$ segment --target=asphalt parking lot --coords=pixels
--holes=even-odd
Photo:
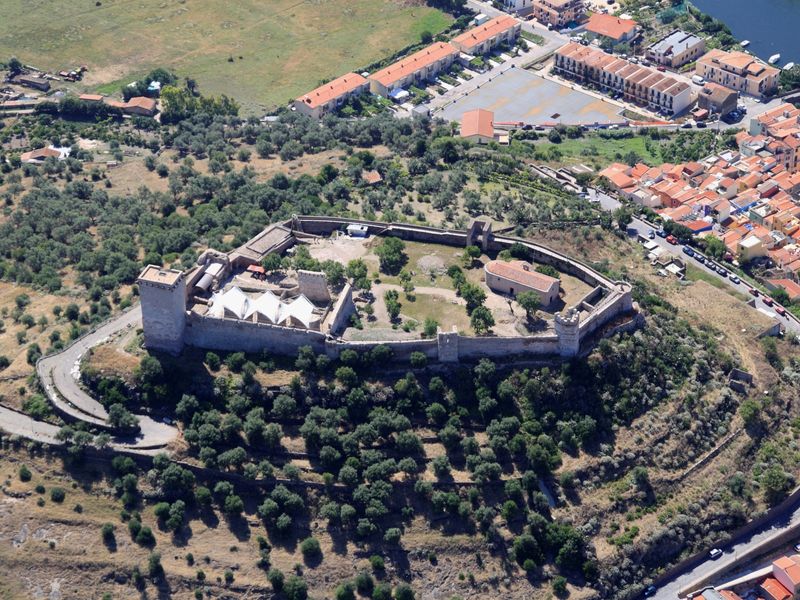
[[[619,106],[599,99],[576,89],[545,79],[534,73],[520,68],[514,68],[499,74],[490,81],[471,91],[447,106],[438,115],[448,120],[459,121],[465,111],[479,108],[494,111],[496,121],[519,121],[535,125],[544,123],[583,124],[583,125],[617,123],[624,121],[620,114]]]

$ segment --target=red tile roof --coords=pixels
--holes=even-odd
[[[452,39],[451,43],[462,48],[467,51],[484,42],[504,33],[520,24],[518,20],[508,15],[502,15],[494,18],[479,26],[469,30]]]
[[[761,589],[774,600],[789,600],[793,595],[776,579],[768,576],[761,584]]]
[[[630,34],[638,25],[636,21],[628,19],[623,19],[611,15],[596,13],[592,13],[586,26],[587,31],[613,39],[618,40],[625,36]]]
[[[534,271],[529,264],[523,261],[512,261],[508,262],[496,260],[488,262],[485,266],[486,271],[492,274],[526,286],[539,291],[546,292],[550,290],[554,284],[558,284],[559,280],[544,274]]]
[[[367,79],[357,73],[348,73],[317,88],[298,98],[297,101],[305,104],[312,108],[316,108],[325,105],[331,101],[356,90],[360,87],[368,84]]]
[[[463,114],[460,132],[461,137],[470,137],[478,135],[483,137],[492,138],[494,134],[494,128],[493,126],[494,112],[482,109],[468,111]]]
[[[431,65],[448,56],[458,54],[458,50],[450,44],[441,42],[437,42],[369,76],[368,79],[375,81],[387,87],[427,66]]]
[[[780,287],[784,289],[788,294],[790,299],[794,301],[800,297],[800,285],[792,280],[788,279],[769,279],[769,283]]]

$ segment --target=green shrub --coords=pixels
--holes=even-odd
[[[318,559],[322,554],[322,553],[319,541],[313,537],[309,537],[302,541],[300,548],[304,558],[307,561]]]
[[[60,487],[55,487],[50,489],[50,498],[52,502],[60,503],[64,501],[66,493],[64,489]]]
[[[31,472],[26,465],[21,465],[18,472],[19,478],[21,482],[26,482],[30,481],[32,476]]]

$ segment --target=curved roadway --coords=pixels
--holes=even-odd
[[[141,324],[141,307],[137,306],[106,322],[95,330],[80,338],[61,352],[44,357],[37,363],[36,370],[49,399],[62,413],[100,428],[109,428],[107,421],[108,414],[102,404],[88,394],[80,384],[80,360],[89,349],[106,341],[112,336]],[[134,439],[117,438],[118,446],[134,449],[163,448],[177,436],[178,430],[172,426],[156,421],[147,415],[136,415],[141,429],[140,434]]]

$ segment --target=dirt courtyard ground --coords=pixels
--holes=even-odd
[[[375,297],[373,304],[374,316],[362,320],[365,330],[347,330],[345,339],[365,339],[375,336],[383,340],[415,339],[419,337],[421,326],[428,317],[434,319],[443,330],[449,331],[454,328],[466,334],[473,333],[463,299],[458,296],[447,273],[448,268],[455,265],[463,269],[468,280],[480,286],[486,294],[485,306],[491,310],[495,323],[492,332],[499,336],[512,336],[529,334],[525,311],[512,299],[492,291],[485,284],[484,266],[492,257],[485,255],[474,261],[470,267],[465,267],[462,250],[456,247],[429,243],[405,242],[405,252],[408,258],[405,268],[409,271],[414,289],[410,296],[404,295],[402,283],[398,276],[379,273],[379,260],[373,249],[382,242],[380,237],[361,239],[338,235],[331,238],[315,240],[309,247],[312,257],[320,261],[333,260],[345,264],[352,260],[361,259],[368,265],[370,277],[373,281],[371,291]],[[570,275],[560,274],[562,292],[558,301],[538,311],[538,318],[534,324],[535,332],[551,328],[554,314],[574,304],[591,291],[589,285]],[[400,322],[416,322],[420,327],[409,331],[391,326],[383,295],[390,290],[398,291],[401,305]]]

